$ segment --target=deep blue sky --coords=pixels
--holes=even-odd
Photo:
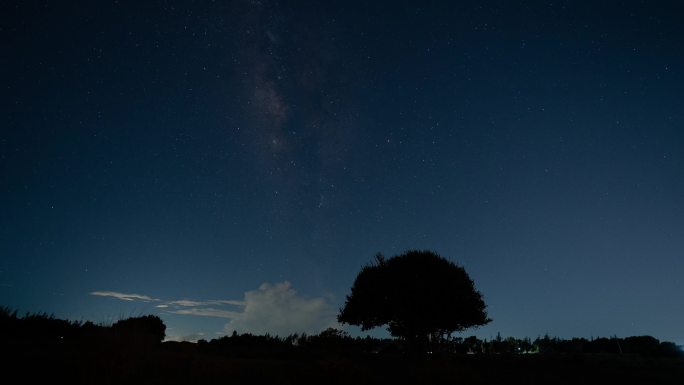
[[[684,344],[684,57],[680,2],[623,1],[485,2],[287,2],[261,1],[3,2],[0,8],[0,79],[0,304],[25,311],[54,312],[57,316],[103,322],[147,312],[159,314],[169,326],[168,335],[211,338],[229,330],[286,332],[298,328],[313,331],[330,323],[359,270],[379,251],[390,257],[409,248],[432,249],[465,267],[486,299],[493,323],[477,332],[482,335],[624,336],[646,334]]]

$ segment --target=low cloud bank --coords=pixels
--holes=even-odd
[[[225,318],[229,320],[224,329],[227,334],[236,331],[240,333],[267,334],[284,336],[295,333],[316,333],[328,327],[338,326],[335,319],[336,311],[327,299],[323,297],[316,297],[310,298],[299,295],[289,281],[278,283],[263,283],[258,289],[245,292],[243,300],[224,299],[220,300],[192,300],[188,299],[172,300],[163,300],[140,294],[129,294],[111,291],[96,291],[89,293],[94,296],[109,297],[127,301],[160,302],[154,307],[165,313],[195,316]]]
[[[256,290],[246,292],[244,299],[244,309],[225,326],[227,332],[237,331],[239,333],[247,332],[257,334],[269,333],[283,336],[295,333],[314,333],[335,325],[335,310],[324,297],[308,298],[300,296],[288,281],[274,284],[264,283]]]

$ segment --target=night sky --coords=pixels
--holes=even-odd
[[[0,305],[72,319],[105,322],[148,313],[161,316],[171,339],[213,338],[233,331],[263,333],[316,332],[335,323],[335,316],[360,268],[380,252],[390,257],[408,249],[431,249],[464,266],[483,295],[493,323],[472,332],[487,338],[494,335],[579,337],[647,335],[684,344],[684,136],[684,5],[677,1],[425,2],[173,1],[2,2],[0,6],[0,116]]]

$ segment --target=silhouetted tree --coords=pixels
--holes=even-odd
[[[338,321],[359,326],[364,330],[386,325],[391,334],[404,340],[410,350],[423,348],[430,342],[441,340],[447,335],[467,328],[486,324],[491,321],[487,316],[486,307],[481,294],[475,289],[473,282],[463,268],[431,251],[420,251],[412,250],[386,260],[382,255],[377,254],[375,262],[362,268],[353,285],[344,305],[338,316]]]
[[[134,340],[140,343],[153,345],[161,343],[165,337],[166,326],[158,316],[148,315],[144,316],[128,318],[114,323],[111,328],[116,336],[125,341],[130,341]]]

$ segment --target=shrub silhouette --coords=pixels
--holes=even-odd
[[[111,326],[112,333],[122,341],[154,345],[162,342],[165,337],[166,326],[158,316],[148,315],[147,316],[135,317],[118,321]]]
[[[0,338],[4,343],[19,344],[34,344],[49,345],[60,344],[72,340],[76,337],[81,326],[79,322],[58,319],[46,313],[27,313],[23,317],[19,317],[16,310],[12,312],[9,308],[3,307],[0,310]]]
[[[362,268],[355,281],[343,307],[338,316],[339,322],[360,326],[364,330],[388,324],[388,330],[393,336],[401,338],[409,350],[422,349],[428,343],[440,340],[455,331],[461,331],[467,328],[486,324],[491,321],[487,316],[486,307],[481,295],[475,288],[473,282],[463,268],[431,251],[418,251],[412,250],[386,260],[382,255],[378,255],[375,262]]]

